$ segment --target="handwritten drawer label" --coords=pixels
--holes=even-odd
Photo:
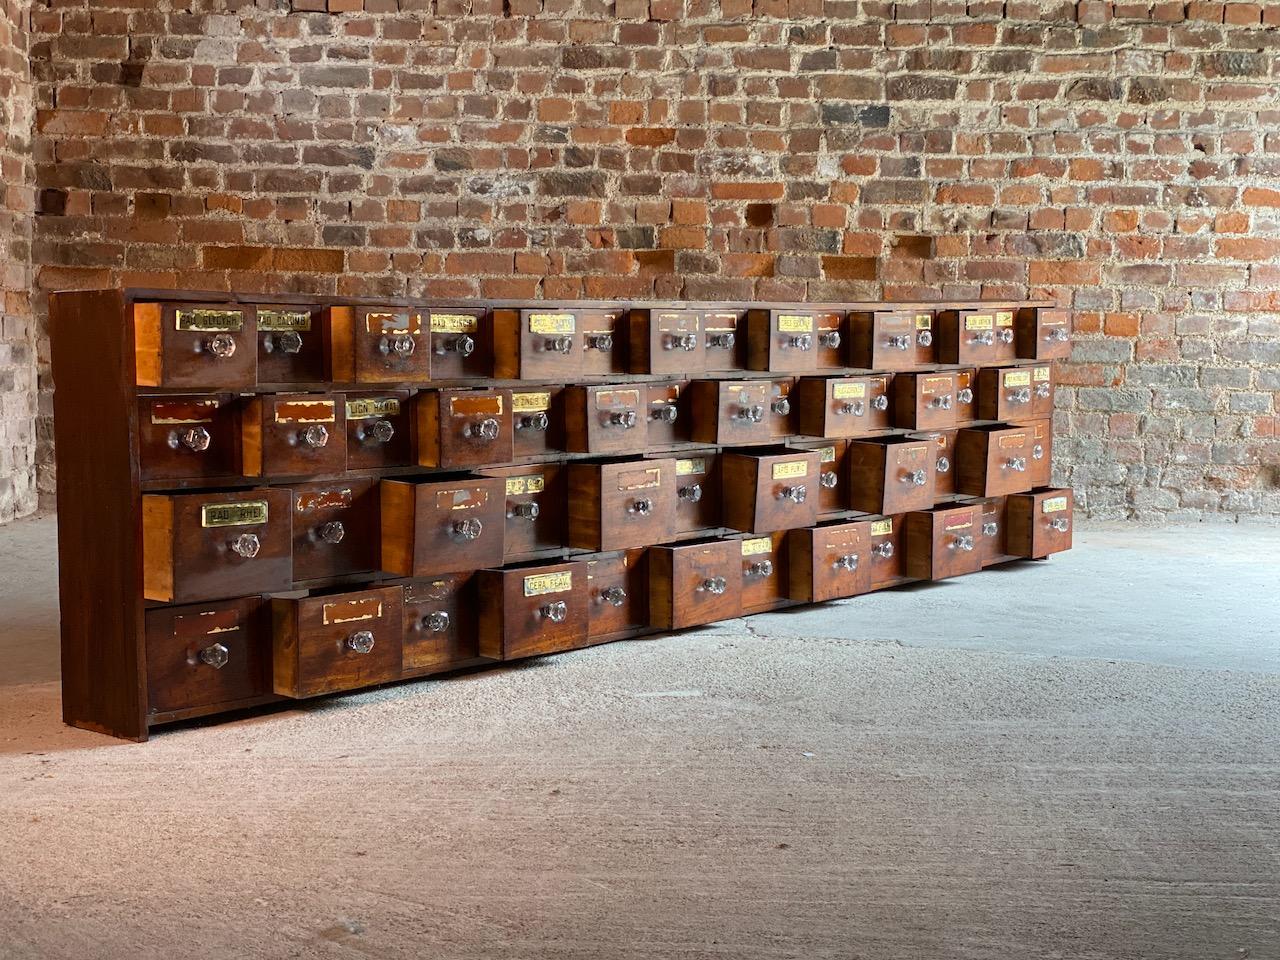
[[[884,520],[872,522],[871,527],[871,536],[878,536],[891,535],[893,532],[893,519],[886,519]]]
[[[537,412],[547,410],[550,404],[550,392],[536,392],[534,393],[517,393],[512,395],[512,407],[514,412]]]
[[[1045,499],[1042,504],[1042,513],[1046,514],[1063,511],[1067,510],[1068,498],[1064,496]]]
[[[1005,373],[1004,382],[1006,387],[1022,386],[1026,386],[1030,384],[1030,371],[1021,370],[1019,371],[1010,371]]]
[[[677,460],[676,467],[677,476],[683,476],[706,473],[706,462],[705,458],[687,459]]]
[[[838,383],[833,386],[833,399],[849,399],[864,398],[866,394],[866,383]]]
[[[802,315],[780,315],[777,319],[777,328],[780,332],[791,333],[809,332],[813,330],[814,320],[812,316]]]
[[[965,330],[990,330],[993,326],[993,321],[991,315],[987,314],[968,316],[965,320]]]
[[[744,539],[741,543],[741,556],[751,556],[771,553],[773,549],[773,543],[772,538],[768,537]]]
[[[543,491],[545,487],[545,478],[541,475],[533,475],[518,477],[510,477],[506,479],[506,495],[513,495],[535,494]]]

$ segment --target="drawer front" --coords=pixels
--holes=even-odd
[[[954,453],[956,430],[922,432],[918,436],[932,444],[934,452],[934,499],[938,500],[956,494],[955,484]]]
[[[820,602],[859,595],[871,590],[870,521],[856,521],[793,531],[788,534],[788,567],[790,587],[789,594],[792,600]]]
[[[237,476],[241,474],[239,406],[230,394],[210,396],[176,396],[139,398],[138,426],[140,471],[142,480],[195,479]]]
[[[558,309],[519,310],[517,334],[513,347],[517,354],[515,367],[523,379],[548,379],[569,382],[582,374],[583,342],[581,326],[577,311]]]
[[[345,400],[341,395],[325,394],[263,395],[247,402],[242,430],[246,474],[258,476],[295,476],[340,473],[346,468],[345,417]]]
[[[852,315],[850,323],[853,346],[852,357],[853,365],[869,369],[892,371],[906,370],[935,362],[933,323],[932,311],[875,311],[877,312]]]
[[[431,375],[431,350],[429,325],[421,310],[389,306],[385,307],[353,307],[352,342],[355,381],[365,383],[428,381]]]
[[[624,310],[618,309],[583,309],[578,313],[582,328],[583,351],[582,360],[582,376],[601,377],[628,372],[627,355],[628,334]]]
[[[840,512],[850,509],[847,498],[848,486],[846,478],[847,471],[846,460],[848,445],[846,441],[836,440],[829,444],[810,447],[819,454],[818,505],[819,516]]]
[[[413,581],[403,585],[403,669],[406,674],[445,670],[453,665],[471,660],[479,656],[476,612],[478,599],[475,592],[472,572],[466,572]]]
[[[1030,453],[1028,459],[1029,482],[1033,488],[1051,485],[1053,440],[1052,420],[1047,419],[1020,423],[1018,425],[1028,427],[1032,432]]]
[[[438,380],[484,378],[493,375],[491,344],[488,338],[481,335],[481,327],[487,312],[483,309],[441,308],[427,310],[427,319],[431,358],[431,378]]]
[[[938,580],[976,572],[981,568],[980,530],[978,525],[979,511],[975,506],[961,506],[950,509],[916,512],[905,517],[906,539],[905,569],[913,578]]]
[[[799,431],[805,435],[838,438],[849,438],[867,435],[883,428],[877,425],[883,421],[882,412],[874,407],[877,402],[887,406],[887,398],[872,396],[870,378],[803,379],[797,386],[794,395]]]
[[[746,537],[739,539],[742,614],[750,614],[776,608],[787,599],[788,576],[787,572],[786,531],[780,531],[768,535]]]
[[[816,354],[815,367],[821,370],[841,369],[849,366],[848,360],[849,344],[845,321],[845,313],[821,311],[815,313],[814,333]]]
[[[471,569],[502,565],[505,536],[505,482],[499,478],[469,478],[464,480],[414,483],[395,480],[381,480],[381,569],[406,576],[429,577]]]
[[[741,444],[768,441],[771,437],[771,414],[770,410],[772,383],[768,381],[707,381],[692,382],[686,391],[689,412],[692,422],[692,439],[701,443]]]
[[[691,435],[689,418],[683,397],[689,381],[667,381],[646,385],[646,442],[649,448],[654,449],[671,446],[688,440]]]
[[[322,326],[323,312],[321,308],[303,305],[258,305],[255,309],[257,324],[257,380],[259,384],[287,384],[322,383],[329,379],[329,366],[327,352],[329,340]]]
[[[402,588],[398,586],[298,599],[272,600],[274,647],[274,689],[278,695],[302,698],[398,680],[402,672]]]
[[[796,374],[813,373],[817,364],[816,318],[814,312],[794,310],[752,310],[748,312],[749,366],[754,369]]]
[[[650,618],[653,626],[674,629],[709,623],[739,616],[741,612],[740,548],[735,541],[718,541],[671,547],[656,547],[649,551],[650,579]]]
[[[905,530],[901,515],[869,521],[869,585],[871,590],[881,589],[906,582],[909,578],[904,573],[904,558]]]
[[[144,496],[144,595],[149,599],[182,603],[289,590],[292,583],[291,495],[287,489],[259,489],[246,491],[168,496]]]
[[[478,390],[453,390],[425,391],[416,395],[419,463],[425,466],[463,469],[476,466],[510,462],[514,456],[513,425],[510,392],[504,389]]]
[[[1010,368],[993,368],[982,370],[979,374],[979,415],[984,419],[1020,422],[1047,418],[1052,415],[1054,398],[1052,367],[1047,364],[1034,366]]]
[[[705,370],[705,342],[701,325],[702,317],[698,311],[633,309],[630,314],[631,326],[631,368],[633,373],[665,375],[697,375]]]
[[[666,459],[602,465],[600,503],[600,551],[627,549],[670,540],[675,525],[676,499],[675,461]]]
[[[893,408],[891,394],[893,379],[892,375],[873,375],[867,378],[868,386],[868,412],[865,426],[868,431],[875,432],[888,430],[892,427],[893,417]]]
[[[578,648],[586,644],[588,636],[588,597],[585,562],[564,563],[499,571],[481,571],[477,576],[487,601],[480,609],[480,654],[494,659],[509,660]]]
[[[966,368],[956,372],[955,423],[961,424],[978,420],[978,372],[976,368]]]
[[[385,391],[381,392],[357,392],[344,395],[344,409],[347,439],[347,469],[352,470],[374,469],[409,466],[414,463],[413,424],[408,391]]]
[[[257,381],[256,321],[253,306],[210,303],[139,303],[134,306],[136,372],[138,385],[226,390],[252,387]]]
[[[293,577],[295,582],[372,571],[378,566],[379,522],[377,487],[373,478],[352,478],[344,481],[296,484],[291,487],[293,508]]]
[[[978,513],[978,540],[981,566],[986,567],[1012,558],[1007,549],[1006,497],[985,498],[975,503]]]
[[[675,463],[677,504],[675,519],[675,532],[681,534],[720,526],[720,488],[718,466],[719,455],[713,451],[699,453],[677,459]]]
[[[514,456],[518,458],[539,457],[549,455],[565,449],[563,398],[564,388],[540,387],[529,389],[514,389],[511,393]]]
[[[755,525],[749,532],[762,533],[814,525],[817,518],[820,486],[819,471],[819,455],[815,452],[797,453],[792,455],[761,457],[756,482]]]
[[[643,453],[647,440],[647,389],[645,385],[626,386],[602,385],[598,386],[570,386],[565,391],[566,429],[569,449],[576,452],[602,454]]]
[[[704,335],[705,367],[708,372],[722,372],[746,369],[746,311],[724,309],[705,311],[702,317]]]
[[[935,497],[934,479],[936,468],[936,456],[932,445],[925,441],[891,444],[886,446],[886,470],[884,504],[880,512],[888,514],[904,513],[908,511],[925,509],[932,505]],[[924,483],[919,482],[922,473],[925,479]]]
[[[1072,544],[1074,497],[1070,489],[1050,489],[1027,494],[1011,495],[1007,501],[1007,545],[1010,552],[1017,556],[1039,558],[1070,549]]]
[[[994,310],[989,308],[943,312],[938,319],[938,357],[941,362],[970,366],[988,366],[997,362],[997,333]]]
[[[901,428],[926,430],[946,429],[955,425],[956,378],[952,373],[907,373],[894,378],[896,406],[896,425]]]
[[[791,436],[796,432],[794,404],[791,395],[795,385],[795,380],[789,376],[770,380],[770,398],[768,410],[771,438],[782,438]]]
[[[638,549],[586,559],[588,606],[588,637],[593,640],[615,639],[643,630],[648,624],[647,571],[644,561],[644,550]]]
[[[957,492],[969,496],[1000,496],[1029,490],[1031,486],[1032,443],[1034,429],[1026,427],[1010,427],[996,430],[960,430],[957,435],[956,461],[957,469]]]
[[[1071,351],[1071,330],[1070,311],[1044,308],[1021,308],[1015,318],[1015,344],[1017,356],[1022,359],[1039,360],[1068,359]]]
[[[271,694],[271,647],[269,614],[264,599],[253,597],[182,607],[164,607],[146,611],[146,651],[149,708],[152,714],[229,704]]]
[[[504,562],[524,560],[541,551],[563,547],[565,543],[566,503],[563,468],[557,464],[514,467],[486,471],[487,475],[501,477],[505,486],[505,537]]]

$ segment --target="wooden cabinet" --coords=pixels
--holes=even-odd
[[[975,505],[950,505],[906,514],[904,522],[905,530],[905,572],[914,579],[938,580],[979,571],[981,567],[982,553],[980,543],[980,512]]]
[[[891,514],[926,508],[933,504],[935,493],[935,460],[934,443],[910,436],[896,436],[867,440],[850,440],[848,454],[850,489],[849,501],[853,508],[864,512]]]
[[[1073,492],[1068,489],[1049,488],[1024,494],[1011,494],[1006,501],[1007,549],[1015,557],[1042,558],[1071,548],[1074,505]]]
[[[955,450],[957,494],[976,497],[999,496],[1030,490],[1031,486],[1031,467],[1034,455],[1034,428],[998,424],[967,427],[957,431]]]

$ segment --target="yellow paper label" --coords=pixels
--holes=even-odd
[[[945,531],[951,531],[970,528],[973,524],[972,516],[970,519],[945,525]]]
[[[475,315],[463,314],[440,314],[432,313],[430,317],[430,328],[432,332],[461,334],[475,332],[478,327],[478,319]]]
[[[1004,380],[1005,387],[1024,386],[1030,385],[1031,377],[1030,371],[1021,370],[1019,371],[1009,371],[1005,373]]]
[[[804,460],[775,463],[772,468],[772,479],[776,480],[798,478],[806,476],[808,472],[808,462]]]
[[[677,460],[676,467],[677,476],[684,476],[696,474],[702,474],[706,472],[706,460],[703,458],[687,459]]]
[[[363,419],[373,417],[381,417],[398,415],[400,411],[400,402],[399,398],[361,398],[346,401],[346,418],[351,419]]]
[[[420,316],[415,310],[405,312],[368,312],[365,317],[366,330],[370,333],[379,334],[415,335],[420,333]]]
[[[741,556],[751,556],[771,553],[773,549],[773,543],[770,537],[744,539],[741,543]]]
[[[965,326],[965,330],[987,330],[992,329],[993,323],[991,315],[984,314],[966,317]]]
[[[840,399],[864,398],[866,394],[866,383],[838,383],[833,386],[833,399]]]
[[[381,618],[383,611],[381,600],[373,598],[368,599],[337,601],[324,604],[322,610],[322,618],[325,625],[346,623],[371,620]]]
[[[512,408],[514,412],[535,412],[547,410],[550,404],[550,392],[538,392],[536,393],[517,393],[512,395]]]
[[[618,475],[618,491],[625,491],[658,487],[661,485],[661,468],[656,468],[626,472],[628,473]]]
[[[175,329],[179,331],[192,332],[233,332],[242,330],[244,320],[243,312],[239,310],[189,309],[179,309],[175,313]]]
[[[781,332],[792,333],[809,332],[813,331],[813,317],[802,315],[782,315],[777,318],[777,329]]]
[[[891,535],[893,531],[893,519],[886,519],[884,520],[872,522],[871,527],[871,536]]]
[[[835,446],[826,446],[818,450],[820,457],[820,462],[825,463],[831,463],[836,460]]]
[[[1046,366],[1044,367],[1038,367],[1034,369],[1034,380],[1038,382],[1048,381],[1051,377],[1051,368]]]
[[[258,327],[260,331],[278,332],[285,331],[305,332],[311,330],[312,320],[311,311],[271,310],[259,309],[257,315]]]
[[[1027,436],[1024,432],[1010,435],[1003,435],[998,438],[998,448],[1003,449],[1015,448],[1025,446],[1027,442]]]
[[[568,591],[572,589],[572,571],[563,571],[555,573],[533,575],[524,578],[523,583],[524,596],[529,597]]]
[[[277,405],[275,417],[275,423],[294,423],[303,424],[332,423],[336,421],[336,405],[334,401],[285,401]]]
[[[190,401],[168,401],[155,400],[151,408],[151,424],[156,425],[175,425],[213,422],[214,415],[220,406],[220,402],[216,400]]]
[[[506,495],[514,495],[533,494],[542,492],[545,486],[545,478],[539,475],[519,477],[510,477],[506,479]]]
[[[1012,326],[1013,322],[1013,313],[1010,311],[996,311],[995,316],[995,322],[996,326]]]
[[[1065,511],[1067,507],[1068,498],[1064,496],[1049,498],[1043,501],[1042,506],[1042,513],[1047,514],[1057,512]]]
[[[234,502],[204,505],[201,509],[201,526],[206,528],[265,524],[268,519],[268,501],[238,501]]]
[[[539,313],[528,316],[529,332],[539,334],[563,335],[574,333],[576,328],[576,315],[569,313]]]
[[[915,325],[918,330],[930,329],[932,325],[933,314],[925,313],[915,315]]]

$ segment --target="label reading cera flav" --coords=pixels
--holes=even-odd
[[[532,575],[524,578],[523,583],[523,592],[526,597],[538,596],[553,593],[565,592],[572,589],[572,571],[563,571],[562,572]]]

